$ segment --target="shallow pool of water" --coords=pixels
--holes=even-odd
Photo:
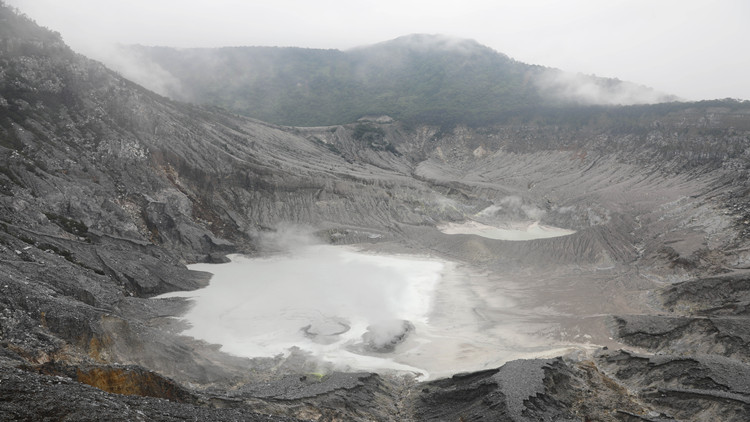
[[[318,245],[300,248],[293,253],[263,258],[249,258],[235,255],[229,264],[195,264],[189,268],[214,273],[209,286],[198,291],[172,293],[164,296],[181,296],[190,298],[194,304],[183,317],[191,326],[183,334],[221,345],[223,351],[239,356],[258,357],[286,354],[294,347],[307,351],[316,358],[342,369],[377,371],[390,370],[413,372],[425,379],[459,372],[498,366],[511,359],[559,353],[566,346],[529,334],[543,329],[542,324],[537,327],[517,309],[512,282],[499,283],[486,273],[478,273],[456,263],[426,257],[364,253],[350,248]]]
[[[437,228],[445,234],[472,234],[492,239],[515,241],[524,241],[565,236],[575,233],[575,231],[550,226],[542,225],[537,222],[529,223],[521,223],[509,224],[505,226],[492,226],[473,221],[469,221],[462,223],[448,223]]]

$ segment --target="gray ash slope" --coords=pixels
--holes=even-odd
[[[75,420],[99,411],[124,420],[172,420],[196,416],[213,420],[462,420],[485,418],[516,420],[742,420],[748,413],[746,308],[750,259],[747,170],[750,141],[750,105],[728,101],[615,108],[550,109],[506,119],[501,126],[451,128],[371,122],[320,128],[284,128],[213,110],[169,101],[70,51],[56,35],[1,7],[0,12],[0,375],[0,418],[11,420]],[[155,294],[204,286],[207,275],[186,270],[185,263],[217,261],[230,252],[256,253],[263,235],[291,223],[311,226],[326,241],[359,243],[380,235],[377,247],[432,253],[492,272],[511,272],[534,288],[555,294],[553,306],[574,327],[595,324],[634,349],[509,363],[500,368],[421,384],[382,375],[333,373],[320,379],[301,375],[314,371],[304,356],[248,360],[224,355],[214,346],[176,335],[165,317],[179,313],[185,304],[176,300],[151,300]],[[516,205],[490,217],[499,222],[537,215],[543,222],[578,230],[573,236],[515,244],[465,235],[447,236],[434,226],[472,216],[506,197]]]

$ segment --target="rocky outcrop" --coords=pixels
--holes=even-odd
[[[746,274],[734,274],[725,276],[689,280],[666,287],[659,293],[663,306],[670,312],[662,315],[636,315],[620,316],[615,318],[618,334],[627,343],[656,351],[683,354],[707,353],[730,357],[748,363],[748,345],[750,341],[746,308],[750,283]]]
[[[198,418],[202,420],[225,421],[245,420],[250,421],[294,421],[299,419],[256,413],[246,408],[240,409],[216,409],[197,404],[181,403],[162,399],[114,394],[80,383],[68,377],[42,375],[2,366],[0,370],[0,391],[2,395],[0,402],[0,417],[4,420],[58,420],[99,421],[104,419],[114,421],[180,421]]]
[[[679,420],[744,420],[750,408],[750,392],[748,385],[748,343],[750,339],[746,309],[747,293],[750,288],[746,273],[706,278],[700,278],[674,284],[661,289],[659,295],[663,307],[669,313],[658,315],[637,315],[619,316],[615,318],[617,334],[625,343],[644,348],[657,354],[649,355],[622,351],[602,354],[599,361],[606,370],[638,394],[646,402]]]
[[[597,362],[603,370],[634,393],[635,398],[649,406],[654,415],[659,415],[661,420],[715,420],[738,421],[746,419],[750,406],[750,395],[747,364],[735,360],[713,355],[695,354],[691,356],[679,355],[645,355],[622,351],[601,353]]]
[[[593,420],[602,421],[663,420],[648,416],[651,411],[627,392],[626,388],[599,370],[593,361],[571,361],[558,358],[546,360],[522,360],[511,362],[495,370],[453,376],[452,378],[423,384],[420,393],[414,400],[416,420],[477,420],[485,418],[496,420],[521,421],[570,421]]]

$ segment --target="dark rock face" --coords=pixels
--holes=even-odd
[[[613,421],[630,420],[630,415],[637,420],[648,412],[644,407],[628,395],[627,390],[599,370],[594,362],[573,362],[558,358],[549,360],[521,360],[510,362],[498,369],[469,374],[456,375],[451,378],[422,384],[420,394],[414,401],[416,420],[476,420],[483,419],[517,421],[571,421],[590,420]]]
[[[748,151],[750,147],[750,106],[733,101],[605,110],[590,115],[577,110],[484,128],[411,126],[387,120],[371,123],[387,148],[371,148],[356,140],[356,124],[323,128],[284,128],[166,100],[71,52],[57,36],[0,7],[0,420],[147,420],[515,420],[745,420],[748,413],[748,262]],[[499,368],[419,384],[405,376],[337,373],[295,350],[288,356],[248,359],[225,355],[217,346],[177,335],[183,327],[172,319],[189,305],[182,299],[152,299],[160,293],[198,288],[208,283],[208,274],[187,270],[185,263],[222,261],[228,252],[263,253],[263,236],[287,224],[309,226],[322,241],[431,253],[487,271],[519,278],[527,290],[548,293],[534,309],[549,308],[571,331],[606,317],[616,339],[642,352],[613,350],[575,357],[512,361]],[[522,217],[576,230],[571,236],[517,243],[464,235],[448,236],[435,228],[440,222],[459,222],[499,204],[506,208],[481,218],[491,224]],[[375,353],[394,352],[414,327],[404,320],[372,329],[363,339]],[[308,327],[311,336],[336,336],[348,327],[347,322]],[[573,342],[559,329],[550,340],[566,344]]]
[[[63,376],[46,376],[7,367],[0,367],[0,391],[2,395],[0,402],[0,419],[5,420],[62,420],[95,421],[107,420],[116,421],[136,421],[140,420],[163,421],[183,421],[197,418],[202,420],[229,421],[243,420],[250,421],[292,421],[297,419],[256,413],[248,409],[222,409],[210,408],[203,405],[182,403],[162,399],[106,393],[96,388],[85,385]]]
[[[604,353],[599,358],[598,363],[617,380],[635,392],[639,400],[656,409],[658,414],[667,415],[678,420],[745,420],[750,409],[750,397],[748,389],[748,366],[736,360],[709,355],[695,355],[687,357],[675,355],[649,356],[620,351],[611,353]]]
[[[750,410],[748,343],[750,335],[746,309],[747,295],[750,285],[746,273],[697,279],[674,284],[661,290],[659,294],[664,306],[671,313],[664,315],[633,315],[616,317],[617,333],[623,341],[659,353],[656,357],[622,351],[601,355],[601,362],[606,369],[630,388],[638,392],[639,397],[656,408],[678,419],[697,420],[709,419],[722,420],[744,420]]]

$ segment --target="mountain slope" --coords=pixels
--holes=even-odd
[[[346,51],[291,48],[241,47],[210,49],[181,49],[135,46],[123,49],[140,68],[154,68],[169,76],[157,78],[142,77],[135,80],[158,89],[171,97],[198,103],[217,105],[242,114],[285,125],[310,126],[350,123],[363,116],[386,114],[403,121],[451,126],[457,124],[481,125],[495,122],[508,112],[544,106],[581,104],[627,104],[665,101],[674,99],[642,87],[616,80],[569,74],[556,70],[520,63],[475,42],[434,35],[411,35],[374,45]],[[134,65],[120,68],[126,76],[137,75],[129,71]]]

